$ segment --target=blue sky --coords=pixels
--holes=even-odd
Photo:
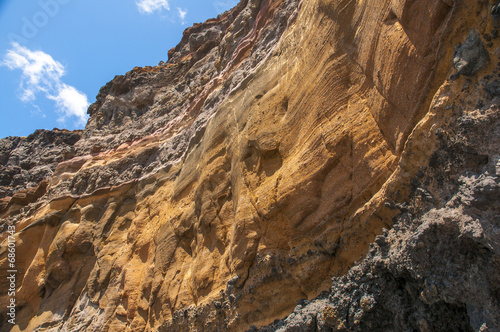
[[[116,75],[124,74],[136,66],[156,65],[161,61],[167,61],[167,51],[179,42],[186,27],[213,17],[237,4],[238,0],[215,0],[209,1],[187,0],[0,0],[0,137],[13,136],[26,136],[38,129],[66,128],[71,130],[84,127],[86,120],[86,106],[94,101],[99,89]]]

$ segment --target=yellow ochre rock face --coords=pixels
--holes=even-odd
[[[409,181],[437,148],[436,129],[446,121],[447,111],[439,105],[457,88],[448,79],[453,72],[452,61],[455,44],[464,40],[472,26],[482,32],[490,26],[490,4],[476,1],[415,0],[305,0],[299,1],[271,0],[267,1],[242,1],[231,13],[185,33],[185,37],[226,20],[225,31],[199,46],[188,42],[169,52],[171,59],[164,67],[137,69],[122,77],[124,87],[115,81],[92,108],[91,117],[74,156],[58,164],[48,181],[47,194],[23,207],[11,203],[2,211],[4,220],[16,225],[17,309],[16,324],[11,331],[57,330],[72,331],[239,331],[267,324],[290,313],[300,299],[311,299],[331,286],[331,277],[344,275],[368,250],[369,245],[384,227],[391,228],[394,211],[383,204],[389,200],[399,202],[407,198]],[[109,123],[134,126],[134,120],[167,114],[174,102],[183,107],[158,129],[99,148],[97,141],[112,140],[114,133],[104,132]],[[203,65],[211,67],[206,77],[192,76],[198,81],[182,99],[160,84],[138,83],[126,81],[135,74],[153,81],[167,70],[187,76]],[[6,247],[8,233],[3,232],[0,279],[5,283],[8,263]],[[3,328],[9,327],[4,312],[10,298],[3,289],[0,298]],[[114,182],[139,160],[138,176]],[[106,176],[100,174],[89,188],[93,173],[110,169]],[[169,155],[166,146],[176,146],[183,153]],[[146,168],[152,160],[161,160],[156,168]],[[271,38],[278,25],[282,34]],[[189,86],[185,77],[177,85]],[[125,116],[127,107],[136,111]]]

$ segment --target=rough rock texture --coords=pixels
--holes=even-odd
[[[477,74],[477,72],[489,62],[490,58],[479,35],[479,34],[475,29],[471,30],[464,43],[464,44],[459,43],[455,48],[454,58],[453,60],[457,73],[467,76],[471,76]]]
[[[0,139],[0,199],[8,196],[12,196],[16,191],[36,186],[42,181],[50,177],[57,166],[60,162],[73,158],[75,154],[74,144],[81,138],[81,131],[72,131],[55,129],[51,131],[43,130],[38,130],[27,137],[9,137]]]
[[[136,68],[104,85],[89,111],[90,118],[83,132],[63,133],[74,139],[34,139],[10,138],[2,140],[2,166],[23,175],[15,181],[6,175],[0,210],[3,227],[16,226],[17,311],[15,331],[239,331],[248,329],[319,330],[481,330],[498,328],[499,239],[498,220],[499,99],[497,19],[492,2],[465,0],[448,1],[242,0],[233,10],[186,30],[179,45],[168,52],[168,61],[154,67]],[[6,317],[7,292],[0,288],[0,329],[11,329]],[[40,159],[30,162],[26,148],[51,155],[44,174]],[[5,240],[0,251],[0,282],[6,282],[7,250]],[[59,131],[37,133],[35,137],[59,137]]]
[[[386,203],[401,211],[392,229],[376,237],[366,258],[345,276],[333,279],[333,284],[329,291],[312,301],[302,301],[287,318],[259,330],[267,331],[500,331],[500,199],[500,125],[499,100],[496,96],[485,107],[462,110],[444,130],[439,132],[440,147],[432,156],[428,165],[422,168],[412,182],[411,200],[403,204]],[[470,99],[468,88],[462,95]]]

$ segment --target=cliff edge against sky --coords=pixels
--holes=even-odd
[[[498,331],[500,327],[500,148],[499,9],[495,2],[464,0],[243,0],[229,12],[187,29],[178,45],[168,52],[168,61],[154,67],[136,68],[104,85],[88,111],[90,118],[84,131],[40,130],[27,137],[11,137],[0,140],[0,215],[3,228],[0,267],[0,329],[16,331],[401,331]],[[16,325],[8,323],[9,286],[9,242],[16,243]]]

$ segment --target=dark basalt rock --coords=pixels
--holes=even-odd
[[[27,137],[9,137],[0,139],[0,198],[13,195],[17,191],[37,187],[39,183],[50,176],[55,169],[58,163],[73,158],[76,153],[74,146],[81,138],[82,131],[73,131],[54,129],[52,130],[38,130]]]
[[[455,48],[453,59],[454,66],[458,73],[465,76],[472,76],[474,75],[489,62],[490,58],[488,53],[484,46],[483,42],[477,30],[473,29],[469,33],[464,43],[463,44],[459,43]]]

